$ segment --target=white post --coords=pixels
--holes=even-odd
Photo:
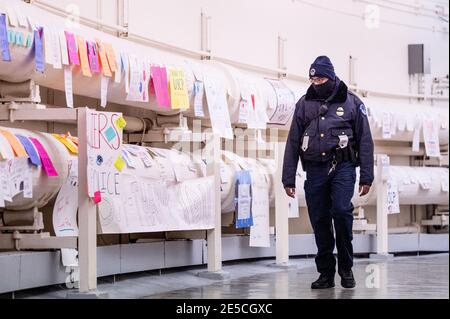
[[[384,154],[378,154],[376,160],[377,165],[376,172],[376,183],[375,185],[376,189],[377,201],[376,205],[377,213],[377,227],[376,231],[377,245],[376,254],[372,254],[370,258],[379,258],[383,259],[393,256],[388,253],[388,214],[386,210],[387,192],[387,184],[385,178],[385,174],[383,174],[383,170],[389,168],[383,164],[383,159],[387,156]]]
[[[199,276],[211,279],[225,279],[229,277],[228,273],[222,271],[222,244],[221,221],[221,204],[220,181],[220,159],[221,139],[217,134],[213,134],[209,143],[213,143],[206,149],[210,149],[212,154],[207,155],[212,157],[207,160],[207,176],[214,176],[214,228],[207,231],[207,257],[208,267],[206,272],[199,272]]]
[[[80,283],[79,292],[86,293],[97,288],[97,241],[96,208],[92,200],[88,197],[87,180],[87,127],[86,114],[87,108],[78,108],[78,162],[78,203],[79,207],[78,214],[79,231],[78,242],[79,266],[80,274]]]
[[[282,172],[284,152],[286,146],[286,142],[277,142],[275,148],[275,158],[277,167],[274,178],[275,194],[275,220],[276,242],[276,265],[280,266],[287,265],[289,261],[289,234],[288,211],[289,208],[288,203],[288,198],[284,190],[282,182]]]

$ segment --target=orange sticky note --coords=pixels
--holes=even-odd
[[[116,58],[114,50],[111,44],[109,43],[104,43],[104,47],[106,52],[106,54],[110,69],[112,72],[116,72],[117,71]]]
[[[87,47],[86,42],[84,38],[80,36],[77,36],[77,40],[79,55],[81,64],[82,74],[87,77],[92,77],[88,60],[87,49]]]
[[[101,41],[97,40],[96,41],[98,45],[98,51],[100,58],[100,62],[102,67],[103,73],[104,76],[108,77],[112,77],[111,69],[110,69],[107,58],[105,48]]]
[[[0,130],[0,132],[8,141],[10,145],[13,150],[16,157],[28,157],[28,155],[22,144],[20,142],[13,134],[8,131]]]

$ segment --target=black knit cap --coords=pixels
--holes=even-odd
[[[320,56],[315,59],[315,60],[311,65],[309,72],[309,78],[316,77],[325,77],[331,80],[334,80],[336,75],[335,74],[334,68],[332,63],[330,59],[326,56]]]

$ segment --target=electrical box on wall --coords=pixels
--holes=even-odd
[[[408,72],[410,75],[415,74],[430,74],[430,58],[425,48],[424,44],[408,44]]]

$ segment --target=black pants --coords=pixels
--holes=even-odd
[[[338,255],[338,270],[348,270],[352,268],[353,264],[352,230],[353,220],[353,206],[351,201],[354,191],[356,176],[355,166],[350,162],[343,162],[338,164],[333,172],[328,175],[329,170],[331,166],[329,163],[309,163],[304,164],[307,176],[304,186],[310,220],[314,231],[316,244],[318,249],[317,255],[315,259],[318,272],[335,275],[336,262],[333,252],[336,243]],[[333,221],[336,234],[335,240],[333,229]]]

